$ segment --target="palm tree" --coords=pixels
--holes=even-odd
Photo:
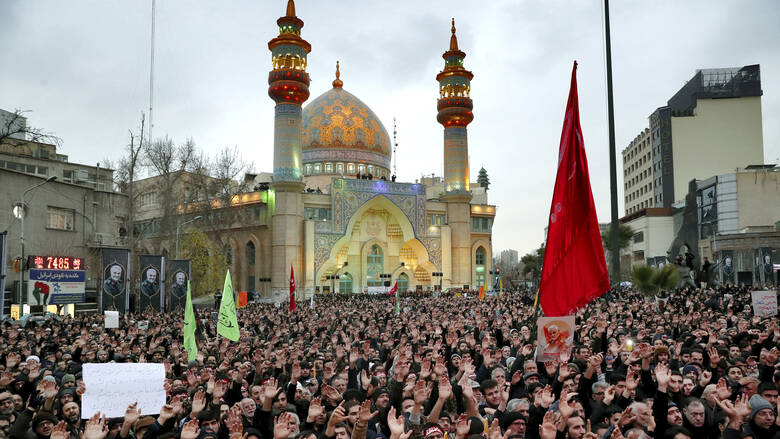
[[[680,275],[677,266],[673,264],[666,264],[663,268],[659,269],[650,266],[644,265],[637,266],[633,268],[633,280],[636,287],[647,297],[655,297],[660,291],[669,290],[678,285]]]
[[[613,285],[619,283],[620,273],[615,273],[611,263],[612,259],[610,255],[612,250],[611,223],[602,234],[602,239],[607,258],[608,269]],[[632,240],[635,232],[629,225],[618,223],[618,243],[619,253],[630,246]],[[624,271],[624,273],[628,273],[628,271]],[[624,267],[626,270],[628,267]]]

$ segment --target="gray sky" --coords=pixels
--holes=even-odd
[[[369,105],[392,133],[392,117],[398,118],[398,172],[400,181],[412,181],[423,174],[442,173],[442,127],[436,122],[437,74],[443,67],[442,53],[448,48],[451,17],[455,17],[460,48],[467,53],[465,66],[476,74],[472,82],[475,121],[468,127],[472,180],[483,165],[491,176],[490,202],[499,206],[493,237],[494,251],[513,247],[524,254],[542,243],[556,170],[558,146],[573,59],[579,62],[580,111],[594,195],[600,221],[609,221],[609,164],[601,0],[493,0],[489,1],[435,0],[296,0],[297,14],[305,23],[302,36],[313,45],[309,60],[312,99],[331,88],[336,60],[340,60],[344,87]],[[28,123],[59,135],[70,161],[93,164],[106,158],[116,160],[149,103],[149,55],[151,0],[121,1],[1,0],[0,5],[0,39],[4,60],[0,73],[0,108],[32,110]],[[271,67],[267,42],[278,34],[275,22],[284,12],[286,0],[255,0],[209,1],[159,0],[157,4],[154,137],[167,135],[180,142],[191,136],[207,153],[235,144],[257,171],[272,171],[273,103],[267,95],[267,73]],[[764,162],[780,161],[780,3],[775,0],[728,1],[620,0],[611,3],[617,154],[648,124],[647,116],[668,100],[698,69],[762,64]],[[620,213],[622,217],[622,171],[619,167]]]

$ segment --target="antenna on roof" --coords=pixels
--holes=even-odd
[[[396,119],[394,116],[393,121],[393,176],[397,175],[396,169],[397,163],[397,150],[398,144],[396,139],[397,129],[396,123]]]

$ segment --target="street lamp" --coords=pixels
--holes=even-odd
[[[180,227],[187,224],[191,223],[197,220],[202,218],[202,216],[197,216],[189,220],[184,222],[177,225],[176,234],[176,250],[175,252],[177,260],[179,257],[178,249],[179,247],[179,235]]]
[[[21,249],[20,272],[20,279],[18,291],[18,299],[17,304],[22,305],[22,294],[24,275],[24,227],[25,207],[24,198],[27,193],[45,184],[56,180],[57,176],[51,176],[44,181],[26,189],[21,196],[21,203],[18,209],[14,206],[14,215],[20,219],[20,245]]]

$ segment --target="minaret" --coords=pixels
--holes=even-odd
[[[272,251],[271,272],[273,294],[285,297],[289,288],[290,266],[294,267],[296,278],[304,279],[305,274],[302,270],[303,226],[303,206],[302,193],[305,187],[302,181],[301,149],[302,139],[302,105],[309,97],[309,77],[306,72],[307,56],[311,49],[310,44],[299,36],[304,22],[296,16],[294,0],[288,0],[285,16],[278,18],[279,35],[267,44],[272,54],[272,69],[269,74],[269,95],[275,102],[273,185],[274,190],[271,242]]]
[[[448,224],[451,230],[451,270],[449,274],[450,285],[461,286],[466,284],[475,285],[473,281],[470,231],[470,201],[472,197],[469,185],[469,175],[467,126],[473,119],[473,105],[470,96],[470,81],[474,75],[462,66],[466,54],[458,48],[455,25],[453,17],[449,50],[444,53],[445,67],[436,77],[439,83],[440,95],[437,106],[438,110],[437,120],[444,126],[444,200],[447,204]],[[442,267],[446,281],[448,267]]]
[[[307,56],[311,49],[311,45],[299,36],[304,23],[295,14],[294,0],[288,0],[286,15],[277,19],[280,34],[267,44],[272,54],[273,69],[269,74],[269,96],[276,102],[275,113],[274,148],[274,182],[301,182],[302,174],[301,166],[302,120],[302,105],[309,97],[309,77],[306,72]]]
[[[442,55],[445,61],[444,70],[439,73],[436,78],[439,83],[440,94],[437,119],[444,127],[444,180],[446,193],[469,193],[469,178],[467,126],[473,119],[473,104],[469,96],[470,90],[470,81],[473,77],[472,73],[463,67],[463,61],[466,54],[459,50],[456,34],[456,30],[453,17],[449,50]]]

